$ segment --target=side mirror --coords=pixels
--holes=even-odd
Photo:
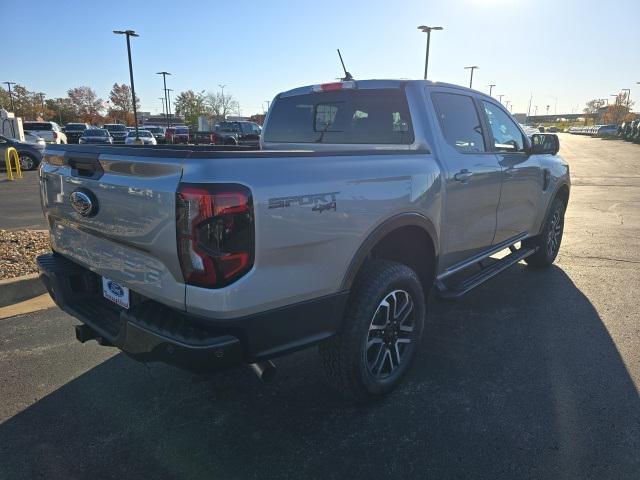
[[[543,154],[556,155],[560,148],[559,139],[556,134],[534,134],[530,136],[531,140],[531,146],[529,152],[530,155]]]

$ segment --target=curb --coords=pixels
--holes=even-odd
[[[0,280],[0,307],[2,307],[24,301],[43,294],[47,292],[46,288],[39,278],[39,274],[36,273],[19,277],[4,280]]]

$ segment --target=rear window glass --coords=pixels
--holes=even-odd
[[[127,128],[123,125],[104,125],[104,128],[111,132],[112,131],[123,132],[127,130]]]
[[[188,134],[189,132],[188,128],[176,128],[175,131],[176,134]]]
[[[486,149],[484,141],[483,132],[478,114],[472,98],[466,95],[445,93],[433,93],[432,97],[435,108],[442,131],[447,141],[459,151],[467,153],[484,152]]]
[[[267,142],[297,143],[364,144],[410,144],[415,141],[408,107],[404,91],[399,89],[367,89],[365,90],[345,90],[322,92],[279,98],[273,107],[264,135]]]
[[[227,122],[223,122],[218,126],[218,130],[222,132],[229,132],[240,133],[241,131],[240,124],[236,123]]]
[[[86,130],[87,128],[85,124],[68,124],[65,126],[65,130],[68,131],[79,131]]]
[[[23,124],[23,128],[29,130],[52,130],[52,125],[51,123],[43,122],[24,122]]]

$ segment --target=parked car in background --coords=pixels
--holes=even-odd
[[[558,128],[556,126],[552,125],[547,128],[547,132],[550,133],[556,133],[558,132]]]
[[[68,143],[78,143],[84,132],[92,127],[86,123],[69,123],[65,125],[64,130]]]
[[[79,144],[113,144],[113,140],[108,130],[106,129],[97,129],[94,128],[85,130],[79,140]]]
[[[124,143],[128,132],[127,127],[123,124],[106,124],[102,127],[107,130],[108,130],[113,140],[113,143]]]
[[[222,121],[214,127],[214,132],[224,138],[226,136],[231,136],[235,137],[237,145],[258,146],[260,143],[261,127],[257,124],[253,122],[243,121]]]
[[[138,129],[138,138],[142,141],[144,145],[157,145],[156,139],[149,130]],[[135,144],[136,134],[135,130],[128,132],[125,140],[125,144],[130,145]]]
[[[166,143],[177,144],[183,143],[185,144],[189,143],[190,139],[190,134],[188,126],[176,126],[174,127],[169,127],[166,131]]]
[[[197,145],[204,144],[216,144],[215,140],[216,136],[214,132],[206,131],[196,131],[192,133],[192,139],[193,143]]]
[[[150,125],[142,127],[146,130],[147,130],[152,133],[152,134],[156,140],[157,144],[162,144],[166,143],[165,132],[165,128],[160,126],[159,126]]]
[[[67,137],[57,123],[53,122],[45,122],[25,121],[23,124],[23,129],[31,132],[43,138],[46,143],[67,144]]]
[[[540,133],[538,129],[537,128],[530,125],[524,125],[520,124],[521,129],[522,128],[526,135],[530,136],[534,134]]]
[[[42,159],[43,150],[36,145],[10,138],[0,135],[0,161],[0,167],[5,170],[5,152],[8,148],[12,147],[16,149],[18,154],[21,170],[32,170],[38,167]]]
[[[29,131],[24,131],[25,142],[35,146],[39,150],[42,152],[45,149],[46,143],[43,138]]]
[[[618,129],[618,125],[614,124],[611,124],[607,125],[603,125],[597,126],[596,135],[603,136],[615,136],[617,133]]]

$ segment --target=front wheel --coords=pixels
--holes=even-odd
[[[526,258],[525,261],[529,266],[541,268],[550,266],[554,261],[558,254],[562,239],[564,227],[564,217],[566,206],[558,197],[553,202],[549,211],[542,231],[540,235],[524,241],[524,246],[528,248],[537,248],[537,252]]]
[[[405,265],[385,260],[374,260],[365,266],[359,275],[352,292],[343,323],[342,331],[321,345],[319,351],[327,381],[347,399],[360,402],[379,397],[393,390],[400,382],[415,357],[423,333],[425,313],[425,300],[422,286],[415,272]]]
[[[19,159],[21,170],[26,170],[24,171],[32,170],[36,168],[38,163],[31,155],[25,153],[21,153],[23,154],[20,154]]]

